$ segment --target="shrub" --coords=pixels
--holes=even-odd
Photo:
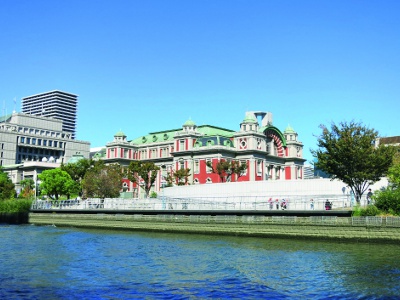
[[[150,194],[150,198],[157,198],[157,193],[154,191],[153,190]]]
[[[400,215],[400,189],[396,189],[386,188],[386,189],[379,191],[376,192],[375,199],[375,205],[379,210],[396,215]]]
[[[8,200],[0,201],[0,212],[9,213],[28,212],[29,212],[30,208],[32,204],[32,200],[23,199],[19,199],[17,200]]]
[[[366,216],[375,216],[381,214],[381,211],[374,205],[370,205],[365,208],[363,208],[360,206],[356,206],[352,214],[353,217]]]

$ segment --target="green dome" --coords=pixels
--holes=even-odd
[[[115,137],[125,137],[126,135],[121,131],[117,132],[114,136]]]
[[[293,128],[289,125],[288,125],[284,132],[285,134],[290,133],[296,133]]]
[[[243,119],[243,123],[257,123],[257,120],[253,114],[246,114],[246,116],[244,120]]]
[[[184,124],[183,126],[192,126],[196,125],[194,121],[189,118]]]

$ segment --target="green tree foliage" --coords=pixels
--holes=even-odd
[[[176,170],[173,174],[174,180],[177,185],[186,185],[188,184],[188,180],[191,175],[190,173],[191,169],[187,168],[181,168],[183,169]]]
[[[397,147],[397,151],[394,157],[392,166],[389,169],[388,173],[388,177],[389,181],[394,189],[400,187],[400,147]]]
[[[27,199],[30,199],[34,197],[35,191],[35,183],[33,179],[31,178],[26,178],[28,179],[21,180],[20,183],[22,190],[20,194],[20,197]]]
[[[393,159],[394,151],[394,147],[389,147],[382,145],[376,148],[373,144],[378,136],[378,131],[368,128],[359,123],[353,121],[349,122],[341,122],[338,126],[332,122],[330,131],[326,126],[321,125],[322,133],[317,138],[317,142],[319,149],[310,151],[317,160],[314,166],[331,175],[331,179],[338,179],[344,182],[350,187],[357,199],[360,199],[364,192],[368,189],[369,185],[379,180],[386,175]]]
[[[375,197],[374,195],[375,202],[375,206],[381,211],[395,215],[400,215],[400,190],[399,188],[393,189],[389,187],[379,191],[377,191]]]
[[[84,178],[82,181],[82,185],[84,192],[84,196],[87,197],[112,198],[116,198],[119,197],[122,186],[123,171],[119,164],[111,164],[107,165],[102,161],[96,161],[93,166],[86,171]]]
[[[41,193],[47,195],[51,199],[58,200],[60,196],[65,195],[69,198],[71,193],[76,193],[78,188],[75,182],[71,178],[69,174],[59,168],[54,168],[56,169],[46,170],[37,176],[41,181],[40,187]]]
[[[144,190],[148,199],[150,191],[154,183],[158,172],[161,169],[152,162],[132,161],[128,167],[126,173],[128,179],[133,183],[140,184],[140,179],[142,179],[144,183]]]
[[[243,175],[247,168],[247,164],[242,164],[238,161],[233,160],[229,161],[221,160],[214,166],[216,167],[213,166],[211,161],[206,162],[207,167],[211,168],[213,173],[218,174],[220,178],[221,182],[231,181],[230,180],[232,174],[236,174],[238,179]]]
[[[95,161],[91,159],[81,159],[74,163],[61,164],[60,168],[68,173],[74,181],[80,184],[84,177],[88,169],[95,165]]]
[[[0,166],[0,200],[5,200],[14,198],[15,192],[15,186],[12,182],[12,181],[8,176],[8,174],[4,172],[2,168]]]
[[[389,186],[379,191],[376,191],[374,197],[376,207],[382,211],[392,214],[396,215],[400,215],[400,152],[398,152],[400,148],[397,148],[397,151],[394,157],[392,166],[390,167],[387,175],[389,182]]]

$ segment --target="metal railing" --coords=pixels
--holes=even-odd
[[[189,197],[175,198],[165,197],[140,199],[108,198],[104,199],[94,198],[83,200],[65,200],[61,201],[39,200],[34,201],[31,208],[35,210],[58,209],[71,209],[84,210],[88,209],[107,210],[209,210],[244,211],[293,210],[315,210],[348,209],[355,205],[355,204],[348,195],[328,195],[308,196],[301,195],[282,198],[275,196],[268,197],[254,196],[201,197]],[[361,205],[366,205],[366,201],[361,201]]]

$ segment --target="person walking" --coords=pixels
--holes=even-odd
[[[310,206],[311,210],[314,210],[314,202],[312,198],[310,201]]]

